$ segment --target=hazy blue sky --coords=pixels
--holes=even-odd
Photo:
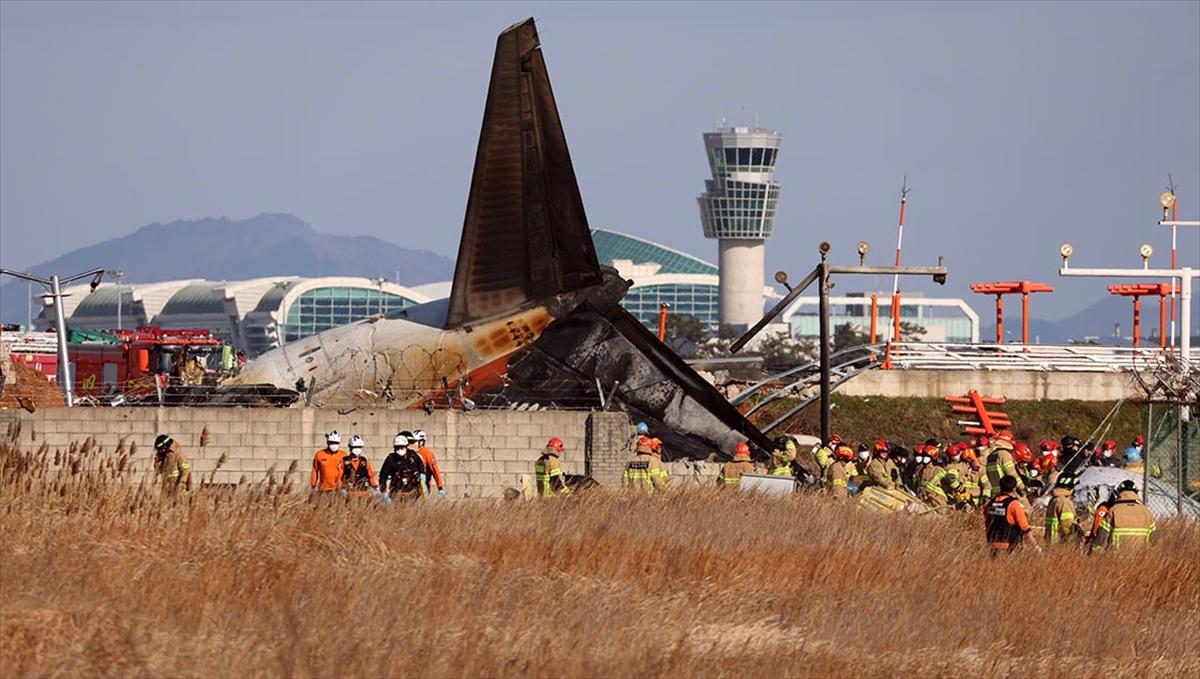
[[[1104,296],[1103,282],[1056,278],[1058,243],[1076,242],[1076,265],[1138,265],[1137,244],[1148,240],[1165,254],[1170,234],[1156,225],[1158,196],[1173,172],[1184,218],[1200,218],[1200,3],[730,4],[289,4],[15,3],[0,3],[0,262],[20,268],[154,221],[288,211],[334,233],[366,233],[452,255],[456,251],[496,33],[514,21],[535,15],[592,226],[637,233],[715,261],[717,244],[702,239],[695,199],[708,175],[700,135],[724,118],[780,130],[785,135],[777,175],[784,187],[776,237],[768,244],[768,268],[808,269],[820,239],[832,240],[837,258],[850,261],[855,240],[867,238],[881,262],[893,256],[899,180],[907,172],[912,190],[906,236],[906,262],[925,264],[944,254],[952,272],[947,291],[969,296],[968,281],[1027,278],[1051,281],[1060,292],[1035,301],[1035,315],[1053,319]],[[1200,238],[1181,237],[1183,261],[1200,265]],[[989,300],[972,300],[987,319]]]

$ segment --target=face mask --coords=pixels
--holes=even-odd
[[[394,446],[394,453],[403,454],[404,451],[405,453],[405,448],[398,446]]]
[[[350,451],[349,451],[351,455],[356,456],[361,456],[362,454],[362,448],[351,448]]]
[[[327,447],[330,452],[338,452],[340,445],[337,443],[327,443]]]
[[[866,461],[870,458],[868,453],[864,451],[859,453],[858,456],[861,461]]]
[[[1110,450],[1105,450],[1102,455],[1106,458],[1108,458],[1112,456],[1112,451]]]

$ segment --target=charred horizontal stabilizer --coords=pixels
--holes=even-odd
[[[600,271],[533,19],[529,19],[505,30],[498,39],[445,327],[454,328],[478,319],[514,312],[527,302],[600,283]]]

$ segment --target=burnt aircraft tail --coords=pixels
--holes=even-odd
[[[511,313],[531,301],[601,283],[600,271],[533,18],[507,28],[498,38],[445,327],[455,328],[476,320]]]

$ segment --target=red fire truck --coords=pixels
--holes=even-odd
[[[78,396],[100,397],[115,393],[134,396],[155,392],[158,387],[173,386],[199,379],[205,382],[213,381],[212,354],[222,354],[224,344],[207,330],[187,329],[166,329],[145,326],[132,330],[114,330],[107,333],[81,333],[87,336],[85,340],[72,342],[68,348],[75,378],[75,389]],[[11,335],[5,338],[14,358],[43,371],[51,380],[55,379],[57,364],[53,332],[40,333],[26,333],[20,338]],[[32,351],[35,346],[41,351]]]

